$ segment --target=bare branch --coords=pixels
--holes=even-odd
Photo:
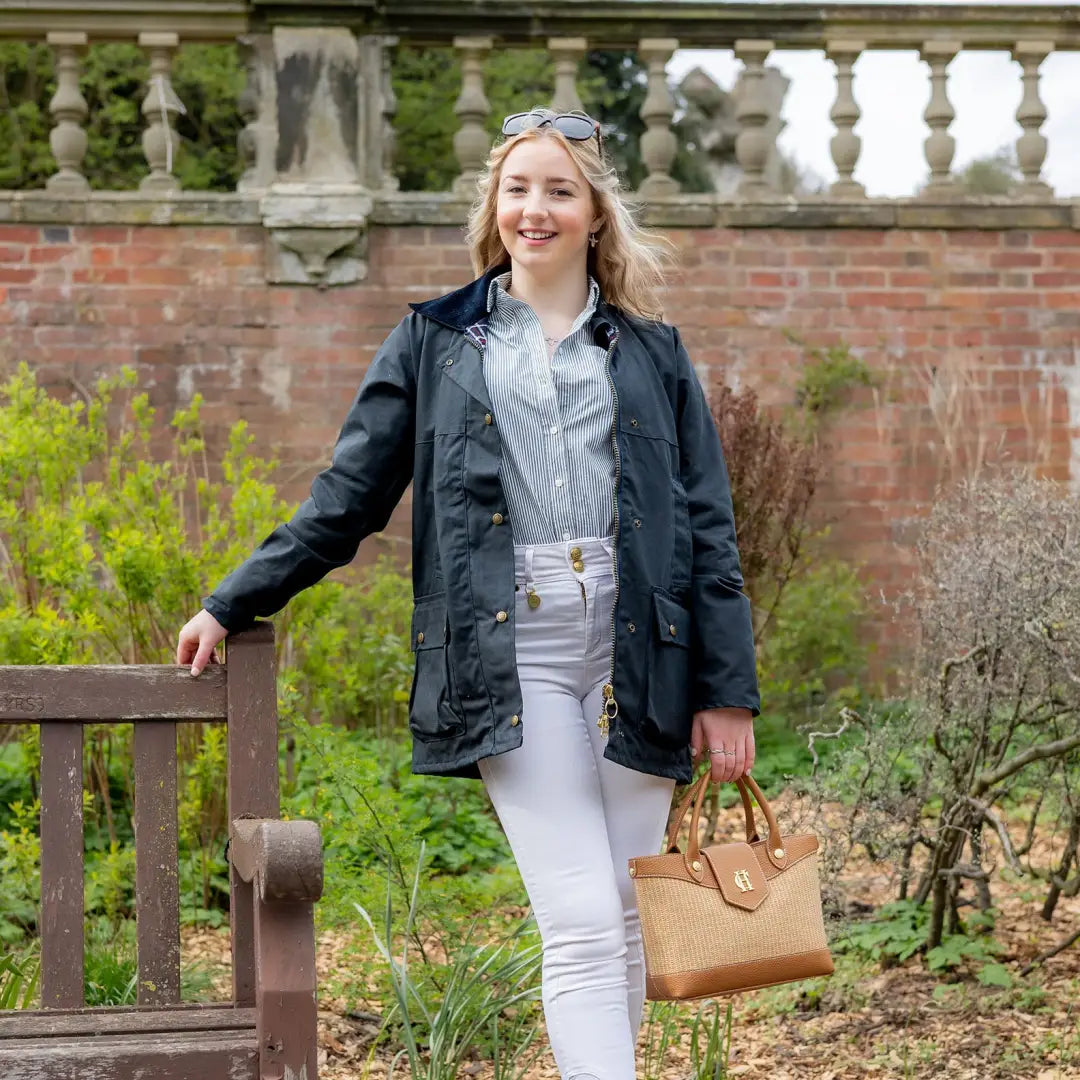
[[[862,718],[852,709],[845,707],[840,710],[841,726],[836,730],[829,732],[812,731],[807,733],[807,746],[813,757],[812,771],[816,771],[819,761],[819,756],[814,746],[815,738],[837,738],[847,730],[852,720],[862,722]]]
[[[1080,928],[1069,937],[1050,950],[1039,955],[1021,969],[1020,974],[1024,976],[1030,973],[1038,966],[1069,948],[1080,939]]]
[[[1023,869],[1013,849],[1005,824],[997,814],[987,805],[969,796],[965,796],[962,800],[979,812],[983,818],[993,826],[998,834],[1004,851],[1011,867],[1018,873],[1023,873]]]
[[[1044,760],[1062,755],[1080,746],[1080,731],[1074,735],[1051,742],[1031,747],[1005,762],[997,768],[980,776],[974,786],[973,795],[978,796],[1026,766],[1040,760]]]

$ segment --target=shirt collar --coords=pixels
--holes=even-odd
[[[526,303],[511,296],[506,290],[512,277],[509,271],[494,278],[489,285],[487,297],[487,309],[489,313],[498,312],[503,314],[529,307]],[[574,331],[592,317],[600,298],[599,286],[594,277],[588,275],[589,291],[585,307],[573,324]]]

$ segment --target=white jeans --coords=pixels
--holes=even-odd
[[[594,539],[515,549],[517,662],[523,697],[523,745],[518,749],[479,761],[479,769],[510,844],[533,907],[543,942],[543,1002],[549,1039],[563,1080],[635,1080],[634,1047],[644,1004],[644,967],[640,928],[627,858],[658,851],[670,806],[674,781],[634,771],[604,759],[605,739],[595,723],[601,712],[601,689],[609,676],[614,590],[611,541]],[[538,607],[528,605],[530,591],[541,598]]]

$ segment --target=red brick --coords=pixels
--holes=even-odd
[[[19,284],[27,283],[33,281],[37,276],[37,271],[31,268],[10,268],[0,267],[0,283]]]
[[[21,263],[26,261],[26,256],[28,249],[26,245],[8,244],[0,244],[0,263]],[[0,240],[4,234],[0,231]]]

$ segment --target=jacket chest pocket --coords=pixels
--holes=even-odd
[[[412,620],[412,647],[415,659],[414,672],[409,704],[409,725],[413,736],[423,741],[437,740],[461,734],[464,730],[464,719],[459,710],[448,648],[449,638],[445,599],[442,595],[416,603]]]
[[[672,598],[661,592],[653,591],[652,638],[648,661],[646,732],[649,739],[661,747],[679,749],[688,743],[691,732],[690,697],[691,658],[690,641],[691,617],[689,612]]]

